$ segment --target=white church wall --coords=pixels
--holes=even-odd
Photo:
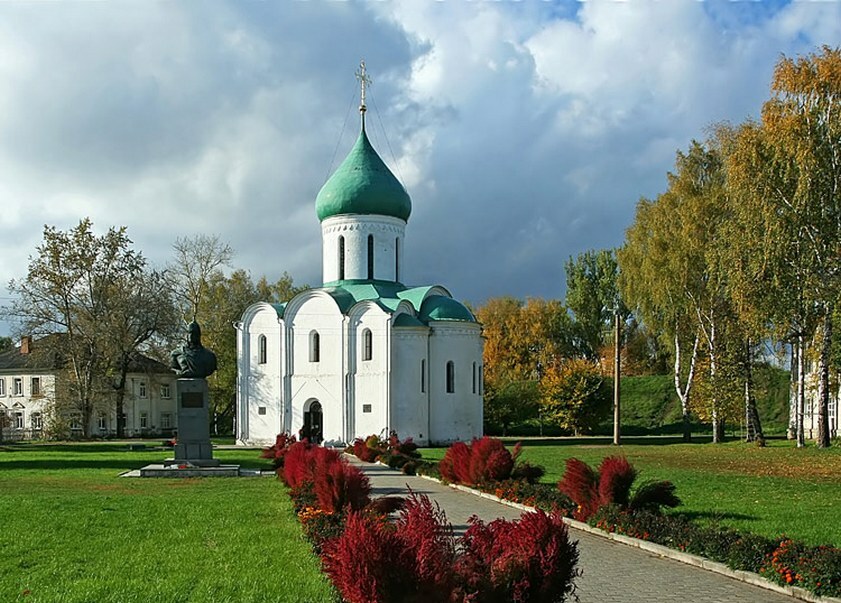
[[[478,381],[482,357],[482,343],[480,325],[473,323],[437,321],[431,323],[432,331],[429,341],[430,439],[433,444],[448,443],[458,440],[462,441],[481,436],[483,431],[483,413],[481,385]],[[454,372],[454,392],[447,392],[447,362],[453,362]],[[473,386],[473,368],[475,362],[477,377],[475,392]]]
[[[368,235],[374,235],[374,279],[381,280],[396,281],[402,269],[396,264],[404,261],[399,255],[402,251],[402,240],[404,236],[406,223],[400,219],[386,216],[353,215],[332,216],[322,222],[323,252],[323,282],[356,279],[368,279]],[[344,239],[344,248],[345,268],[343,277],[340,268],[339,237]]]
[[[282,431],[282,325],[274,308],[268,304],[261,304],[260,308],[253,316],[245,334],[248,340],[248,379],[247,388],[248,396],[246,405],[248,432],[248,440],[254,444],[272,444],[276,435]],[[261,352],[261,337],[265,337],[265,356]]]
[[[348,347],[348,359],[352,396],[350,405],[353,415],[352,424],[354,437],[365,437],[372,434],[380,434],[389,422],[389,400],[390,394],[388,386],[390,368],[389,315],[373,302],[363,302],[351,311],[349,318]],[[371,349],[370,359],[365,359],[365,331],[371,332]]]
[[[344,379],[344,358],[342,341],[344,328],[344,319],[333,299],[323,291],[313,290],[299,295],[286,308],[285,321],[287,325],[288,359],[287,365],[288,383],[287,394],[291,402],[291,416],[287,426],[294,435],[303,427],[305,406],[316,400],[321,404],[323,413],[323,436],[325,441],[344,441],[343,401]],[[314,333],[318,333],[318,360],[310,360],[311,339]]]
[[[426,446],[429,442],[429,362],[427,357],[429,333],[429,329],[425,327],[412,327],[392,329],[392,427],[401,439],[412,437],[417,444]]]

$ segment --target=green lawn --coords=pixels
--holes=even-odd
[[[320,571],[318,560],[304,539],[284,489],[273,477],[253,478],[159,479],[119,478],[118,473],[166,458],[166,451],[129,452],[124,444],[78,444],[58,445],[0,445],[0,600],[53,603],[86,602],[329,602],[336,601],[333,589]],[[213,454],[222,461],[254,467],[262,466],[256,451],[221,450]]]
[[[841,446],[823,451],[810,446],[798,451],[790,441],[772,439],[766,449],[733,441],[718,446],[707,443],[682,444],[676,438],[626,438],[618,449],[603,437],[559,440],[524,441],[523,459],[542,465],[548,470],[544,482],[555,483],[562,477],[565,460],[573,456],[595,465],[607,455],[623,454],[641,471],[640,480],[665,479],[673,481],[684,504],[674,511],[704,521],[717,521],[756,533],[771,536],[783,534],[814,544],[829,543],[841,547],[841,517],[838,512],[841,501]],[[445,448],[423,450],[426,458],[442,458]],[[509,439],[507,443],[512,444],[517,440]]]

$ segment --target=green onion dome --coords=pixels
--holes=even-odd
[[[346,158],[324,185],[317,196],[316,203],[317,216],[320,222],[332,216],[348,214],[382,215],[394,217],[406,221],[411,213],[411,200],[405,189],[381,159],[370,143],[363,128],[354,146]]]

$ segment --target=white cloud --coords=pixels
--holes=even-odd
[[[407,238],[407,272],[413,282],[442,281],[458,295],[479,302],[494,294],[562,296],[563,261],[588,248],[619,245],[639,197],[661,191],[675,154],[711,122],[757,114],[779,53],[791,55],[841,40],[841,3],[702,3],[680,0],[674,2],[500,3],[142,3],[0,4],[0,254],[0,280],[22,275],[45,221],[65,229],[89,215],[98,227],[124,224],[147,257],[163,263],[176,236],[197,232],[216,233],[235,247],[237,265],[273,277],[288,269],[298,281],[318,284],[321,272],[320,233],[312,204],[320,187],[350,147],[358,127],[353,71],[364,56],[374,79],[367,127],[374,144],[407,185],[415,203]]]

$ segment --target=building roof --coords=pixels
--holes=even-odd
[[[51,338],[59,338],[62,334],[52,334],[31,342],[31,353],[21,353],[20,348],[16,347],[0,353],[0,371],[53,371],[59,369],[62,365],[60,351],[47,341]],[[164,364],[152,358],[136,352],[130,359],[128,373],[172,373],[171,369]]]
[[[432,321],[451,321],[476,322],[475,317],[463,304],[447,296],[429,293],[437,286],[427,286],[409,287],[397,282],[377,280],[342,280],[327,283],[321,288],[310,289],[298,295],[321,291],[325,292],[333,298],[342,313],[346,315],[354,305],[363,301],[370,301],[376,303],[387,312],[394,313],[402,301],[409,302],[416,313],[417,319],[401,313],[395,321],[394,326],[423,326]],[[279,318],[283,318],[287,304],[271,304]]]
[[[370,143],[363,125],[357,141],[343,162],[323,186],[316,198],[316,212],[320,221],[332,216],[348,214],[381,215],[407,220],[411,212],[411,200],[406,190],[385,164]]]

